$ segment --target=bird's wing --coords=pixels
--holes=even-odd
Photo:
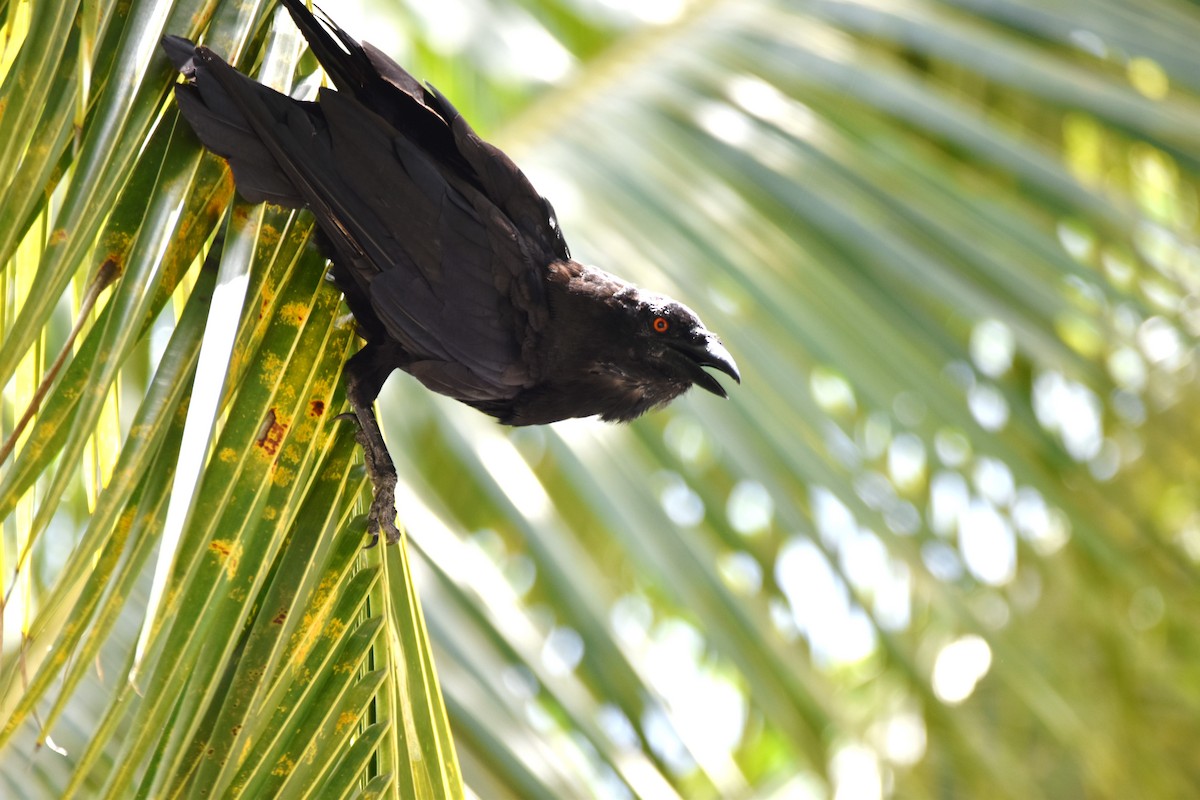
[[[528,241],[533,242],[548,264],[553,260],[569,261],[570,255],[551,204],[533,186],[525,175],[503,151],[482,139],[444,95],[429,85],[429,104],[448,125],[453,135],[457,150],[471,166],[484,191],[506,214]]]
[[[340,91],[349,93],[384,119],[446,169],[480,190],[506,215],[526,241],[534,256],[548,265],[553,260],[569,260],[569,254],[551,205],[538,193],[511,159],[503,152],[481,139],[448,100],[432,86],[423,86],[402,67],[369,43],[359,43],[326,16],[319,20],[298,0],[282,0],[317,58]]]
[[[386,331],[420,367],[412,371],[439,391],[469,402],[510,398],[536,379],[539,364],[525,356],[535,351],[531,344],[547,315],[539,277],[544,271],[506,215],[481,192],[348,94],[323,89],[317,104],[296,102],[243,76],[206,48],[198,47],[184,70],[194,81],[178,88],[179,105],[208,148],[230,159],[241,192],[253,201],[267,199],[293,206],[303,204],[313,212],[333,250],[335,266],[355,285],[344,289],[367,301],[376,320],[359,320]],[[358,317],[365,309],[351,304]]]
[[[414,144],[344,93],[323,91],[320,102],[329,130],[334,171],[349,191],[345,210],[340,207],[343,191],[325,195],[338,224],[368,258],[355,269],[368,268],[369,297],[374,312],[391,335],[424,360],[461,365],[493,387],[517,389],[530,381],[532,365],[522,357],[523,344],[533,328],[540,328],[546,314],[539,276],[541,269],[504,213],[477,189],[447,171]]]

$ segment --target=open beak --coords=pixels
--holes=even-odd
[[[712,375],[705,371],[704,367],[711,367],[728,375],[740,384],[740,373],[732,356],[716,336],[707,332],[701,339],[691,342],[676,342],[672,344],[679,352],[687,357],[689,376],[695,384],[708,391],[723,398],[728,396],[726,391]]]

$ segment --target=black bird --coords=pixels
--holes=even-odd
[[[317,102],[296,101],[239,73],[209,49],[173,35],[163,38],[163,48],[186,80],[174,87],[179,108],[204,145],[230,162],[238,191],[248,201],[308,208],[318,220],[320,245],[366,344],[344,367],[348,399],[360,426],[359,437],[375,492],[367,526],[374,542],[382,528],[389,544],[399,539],[394,506],[395,472],[372,407],[387,376],[396,369],[407,371],[432,390],[464,402],[513,426],[595,415],[610,421],[626,421],[678,397],[694,384],[724,398],[725,390],[704,368],[713,367],[741,382],[732,356],[691,310],[667,297],[648,292],[604,271],[572,260],[551,206],[504,153],[481,139],[443,95],[416,80],[371,44],[359,44],[328,18],[318,21],[300,0],[281,0],[338,90],[321,88]]]

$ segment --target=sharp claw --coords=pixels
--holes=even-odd
[[[379,532],[381,527],[384,532],[384,541],[386,545],[394,545],[398,543],[402,535],[398,527],[394,524],[382,523],[377,523],[372,517],[368,524],[368,543],[364,545],[363,549],[368,550],[372,549],[378,545],[380,540]]]

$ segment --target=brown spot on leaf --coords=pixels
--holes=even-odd
[[[283,624],[286,620],[288,615],[286,610],[282,610],[284,611],[279,612],[276,616],[272,618],[272,624],[279,625]]]
[[[242,549],[235,540],[227,540],[215,539],[209,543],[209,550],[217,557],[224,572],[227,580],[231,580],[236,576],[240,563]],[[231,595],[235,596],[238,594],[235,590]]]
[[[319,417],[323,415],[325,411],[325,404],[323,400],[315,399],[310,402],[310,416]]]
[[[283,439],[287,429],[286,425],[278,421],[274,409],[270,409],[265,417],[256,440],[257,445],[265,450],[269,455],[274,456],[277,452]]]

